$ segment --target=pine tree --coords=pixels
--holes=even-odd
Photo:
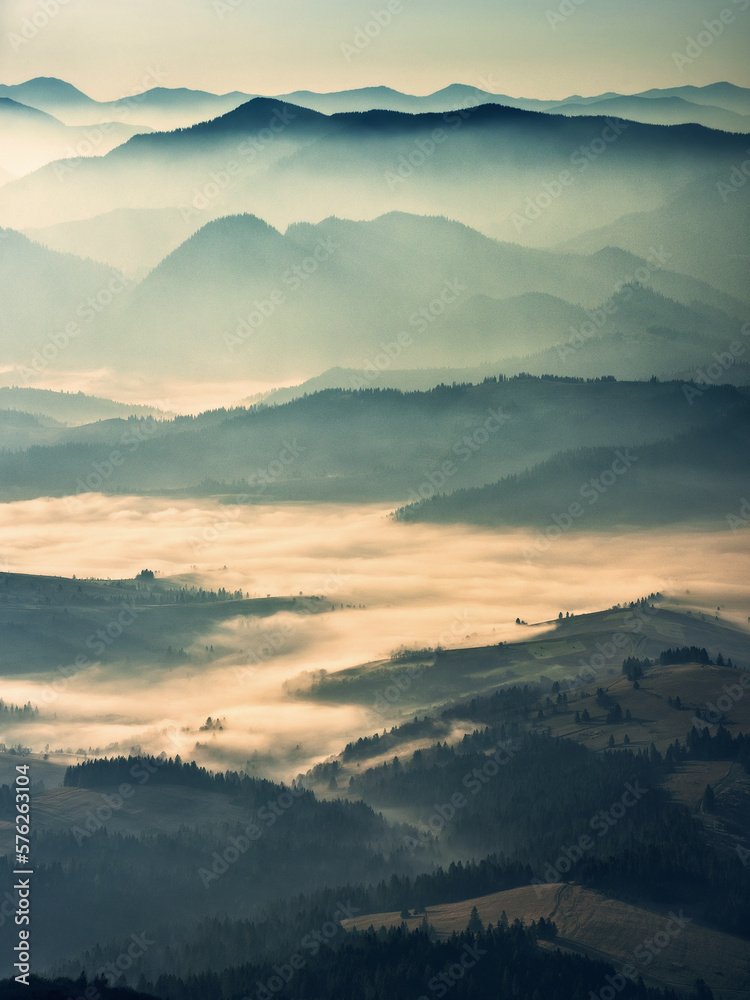
[[[704,792],[701,805],[702,811],[709,813],[713,813],[715,810],[715,794],[710,784],[708,783]]]
[[[484,930],[484,926],[478,913],[477,907],[475,905],[472,909],[467,927],[467,930],[476,935],[482,933]]]

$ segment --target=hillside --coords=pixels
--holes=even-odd
[[[402,521],[449,523],[454,521],[495,526],[524,524],[539,529],[531,560],[547,550],[551,540],[568,530],[662,524],[704,522],[731,526],[735,511],[741,507],[748,480],[747,442],[750,431],[750,412],[743,406],[713,427],[696,428],[672,439],[631,449],[601,448],[565,452],[522,473],[480,488],[426,497],[396,511],[395,516]],[[699,401],[705,389],[698,387],[692,390]],[[550,496],[556,500],[551,510]]]
[[[137,280],[141,279],[210,219],[202,218],[188,221],[177,208],[158,209],[154,208],[136,209],[122,208],[106,214],[25,231],[29,238],[51,249],[93,259],[116,269]]]
[[[611,963],[617,971],[629,966],[650,985],[687,991],[699,977],[713,983],[715,1000],[734,1000],[750,991],[750,963],[746,941],[690,922],[673,937],[668,947],[655,953],[646,949],[643,943],[663,931],[670,918],[669,913],[608,898],[602,894],[576,885],[554,884],[513,889],[455,903],[425,907],[425,914],[411,917],[405,924],[411,929],[419,928],[424,918],[442,939],[465,930],[474,906],[485,926],[499,923],[504,912],[508,921],[520,920],[526,924],[544,918],[557,924],[557,934],[553,942],[542,942],[542,947],[559,948]],[[342,922],[346,930],[401,926],[402,921],[399,911],[358,917]]]
[[[557,255],[493,241],[446,219],[422,219],[395,213],[366,224],[331,218],[315,226],[292,225],[283,236],[251,215],[212,221],[178,248],[106,316],[99,350],[127,365],[134,349],[138,358],[148,354],[156,371],[167,368],[179,346],[181,368],[186,375],[208,368],[220,375],[239,368],[256,376],[281,380],[293,373],[315,373],[330,367],[453,367],[502,361],[548,349],[549,372],[576,370],[580,362],[623,377],[670,374],[688,362],[709,357],[712,344],[735,339],[741,306],[661,265],[609,250],[592,257]],[[590,331],[606,339],[607,357],[590,357]],[[634,275],[645,276],[646,289],[618,288]],[[573,341],[575,358],[563,367],[560,346]]]
[[[80,157],[105,154],[134,136],[152,131],[148,126],[137,126],[100,119],[93,128],[73,127],[65,124],[52,115],[6,97],[0,96],[0,127],[3,133],[3,143],[0,152],[0,167],[18,177],[31,172],[53,161],[67,161],[68,165],[77,163]]]
[[[81,425],[95,421],[127,416],[148,417],[172,416],[152,407],[136,404],[128,404],[89,395],[82,392],[60,392],[16,386],[8,387],[0,387],[0,409],[39,415],[72,426]]]
[[[127,272],[120,280],[100,278],[93,307],[86,296],[69,306],[67,316],[87,331],[44,360],[51,371],[72,366],[102,368],[116,363],[123,373],[160,378],[292,381],[338,366],[384,372],[410,368],[460,368],[493,365],[516,371],[591,376],[607,373],[622,378],[672,377],[688,365],[698,366],[737,339],[743,313],[742,302],[672,268],[673,252],[653,246],[644,249],[644,258],[607,246],[590,255],[534,249],[491,239],[451,219],[392,212],[368,222],[330,217],[316,224],[293,224],[283,233],[251,214],[209,219],[221,210],[212,203],[208,217],[184,217],[178,209],[121,209],[99,216],[28,232],[53,250],[87,254]],[[56,266],[52,251],[11,232],[8,238],[27,249],[15,254],[14,281],[7,290],[10,313],[5,319],[8,349],[25,379],[28,333],[16,299],[33,293],[40,266]],[[56,301],[37,296],[40,328],[65,328]],[[68,268],[95,267],[68,255]]]
[[[96,491],[145,493],[179,491],[225,495],[250,501],[284,499],[416,501],[442,491],[484,486],[506,475],[520,476],[465,499],[460,493],[455,501],[438,497],[398,516],[408,519],[481,519],[480,523],[547,524],[552,512],[544,490],[553,479],[555,492],[567,504],[580,499],[580,485],[616,461],[616,448],[637,447],[638,461],[631,474],[617,479],[624,489],[609,493],[636,520],[675,520],[688,514],[715,516],[721,501],[706,494],[702,506],[643,506],[635,484],[663,459],[679,473],[686,454],[695,446],[709,476],[722,477],[721,488],[734,500],[744,490],[742,440],[744,391],[730,386],[705,389],[694,406],[687,405],[682,385],[676,383],[596,381],[591,382],[499,377],[476,385],[441,386],[422,392],[401,393],[395,390],[328,390],[278,406],[213,412],[167,421],[112,421],[69,430],[66,445],[0,453],[0,497],[6,499]],[[604,503],[587,507],[587,524],[601,526],[600,509],[608,510]],[[679,485],[667,477],[661,487],[670,502]],[[695,437],[671,443],[670,437],[690,432]],[[526,507],[515,504],[520,491],[529,498]],[[569,449],[598,449],[588,454]]]
[[[128,286],[127,279],[103,265],[46,249],[17,232],[0,230],[0,299],[4,307],[0,311],[0,346],[9,372],[17,372],[26,382],[61,364],[62,358],[68,365],[75,348],[84,342],[93,322],[118,294],[123,294]]]
[[[162,669],[168,671],[191,664],[197,668],[228,652],[237,652],[239,647],[217,645],[215,651],[200,641],[223,623],[241,618],[262,619],[286,612],[317,614],[332,610],[332,604],[319,597],[288,596],[251,598],[240,591],[205,591],[196,578],[151,580],[87,581],[4,573],[0,579],[0,629],[3,641],[0,656],[0,675],[36,674],[46,669],[49,663],[78,663],[75,673],[104,663],[108,669],[125,675]],[[105,629],[118,621],[118,615],[126,620],[126,627],[120,624],[117,644],[113,644]],[[224,641],[233,643],[229,633]]]
[[[447,215],[501,239],[550,246],[585,232],[589,217],[608,224],[628,212],[657,208],[676,190],[710,173],[727,172],[744,158],[746,138],[689,124],[666,127],[632,122],[614,126],[607,117],[564,117],[489,104],[458,113],[407,114],[381,110],[326,115],[271,99],[257,98],[213,120],[180,131],[137,136],[108,155],[85,162],[59,180],[52,164],[0,189],[0,224],[23,229],[55,224],[123,208],[176,207],[200,214],[207,203],[228,213],[253,212],[279,228],[332,215],[369,219],[390,210]],[[142,171],[149,171],[149,186],[137,183]],[[273,126],[273,141],[257,136]],[[212,173],[222,178],[215,191],[210,185]],[[642,178],[636,186],[627,181],[636,171]],[[565,182],[556,180],[567,171]]]
[[[625,214],[614,222],[596,228],[562,244],[562,250],[588,254],[610,246],[617,246],[636,254],[642,254],[667,239],[670,256],[669,266],[700,281],[707,281],[719,289],[748,302],[746,254],[748,249],[747,224],[750,193],[737,174],[738,166],[729,169],[712,172],[688,185],[682,190],[670,196],[664,204],[651,210]]]
[[[441,718],[437,705],[452,700],[470,698],[517,685],[539,685],[542,693],[556,685],[565,692],[568,704],[546,709],[532,727],[576,740],[599,752],[613,733],[619,746],[627,732],[633,746],[647,749],[653,742],[662,752],[691,727],[695,710],[721,697],[722,685],[736,683],[737,669],[717,666],[673,665],[653,667],[640,682],[640,690],[633,689],[620,670],[626,656],[657,658],[663,649],[678,645],[695,645],[730,658],[742,670],[750,666],[747,630],[718,614],[714,618],[687,606],[688,597],[647,611],[625,608],[572,616],[546,623],[546,628],[527,639],[520,624],[518,640],[491,645],[406,652],[403,656],[356,666],[312,678],[295,678],[286,685],[300,697],[328,704],[342,702],[372,707],[385,720],[405,728],[392,730],[386,741],[360,748],[356,755],[344,753],[340,760],[345,778],[354,773],[352,761],[367,759],[381,761],[425,745],[428,740],[452,735],[454,722],[411,732],[407,723],[417,713],[428,711],[431,718]],[[633,721],[629,726],[606,724],[607,710],[587,700],[599,686],[612,691],[612,699],[621,702],[623,713],[630,707]],[[750,701],[741,700],[722,722],[734,733],[750,730]],[[590,723],[575,722],[575,712],[589,707]],[[673,708],[667,700],[682,696],[683,708]],[[541,693],[529,695],[529,705],[543,700]],[[462,720],[460,713],[450,713],[450,719]],[[619,645],[613,647],[612,636],[617,635]],[[389,697],[396,685],[398,698]]]

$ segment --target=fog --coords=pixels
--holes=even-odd
[[[133,578],[143,567],[190,584],[243,590],[251,595],[325,595],[337,610],[314,615],[284,613],[271,618],[231,618],[200,641],[217,647],[214,661],[173,670],[140,664],[92,665],[51,689],[59,664],[51,663],[47,677],[5,678],[0,695],[7,701],[39,704],[42,718],[36,724],[12,727],[2,735],[5,742],[21,741],[35,749],[121,746],[183,754],[213,766],[251,766],[287,779],[364,733],[377,731],[440,694],[415,689],[413,702],[394,706],[390,718],[362,706],[326,705],[290,698],[282,686],[305,671],[331,671],[387,657],[397,647],[480,645],[528,637],[547,628],[518,628],[516,616],[532,625],[556,618],[559,611],[586,613],[658,591],[687,606],[711,610],[721,605],[723,616],[746,621],[750,596],[746,574],[750,532],[670,530],[613,534],[572,531],[551,541],[547,550],[527,556],[537,536],[526,530],[489,531],[461,526],[408,525],[392,522],[383,506],[295,504],[227,507],[215,502],[87,495],[72,501],[44,499],[0,507],[0,571],[80,577]],[[207,716],[226,717],[225,729],[215,734],[197,731]],[[194,752],[196,740],[209,745]]]

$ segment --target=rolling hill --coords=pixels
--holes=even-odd
[[[460,902],[426,907],[424,915],[413,916],[404,922],[409,929],[417,929],[424,919],[442,940],[464,930],[475,906],[483,923],[497,925],[503,914],[510,923],[517,919],[526,924],[543,918],[554,922],[559,930],[553,942],[542,943],[542,947],[560,948],[612,963],[618,972],[624,967],[635,968],[648,985],[681,990],[690,989],[698,978],[721,983],[722,991],[713,995],[731,1000],[750,990],[750,965],[747,958],[747,945],[743,939],[698,925],[688,916],[689,921],[667,951],[656,953],[644,949],[644,941],[663,932],[669,918],[668,907],[661,911],[608,898],[603,894],[580,886],[563,883],[554,883],[544,886],[512,889]],[[343,922],[346,930],[401,926],[402,921],[399,911],[352,918]]]
[[[210,215],[205,218],[187,219],[175,208],[158,209],[154,208],[132,209],[122,208],[105,214],[38,229],[28,229],[25,234],[31,239],[53,250],[93,259],[126,274],[136,280],[140,280],[209,220]]]
[[[12,386],[14,387],[0,387],[0,410],[18,411],[45,417],[69,426],[75,426],[118,417],[125,418],[131,415],[141,417],[152,416],[156,418],[172,416],[152,407],[135,404],[127,404],[88,395],[81,392],[73,393]]]
[[[454,221],[392,213],[368,223],[329,218],[316,225],[296,224],[282,233],[252,215],[217,218],[192,235],[126,294],[117,297],[96,323],[96,334],[81,344],[79,364],[95,367],[117,363],[121,369],[187,376],[228,378],[242,372],[249,378],[278,382],[314,376],[332,366],[379,370],[494,365],[544,352],[533,371],[579,375],[610,373],[622,378],[666,377],[711,357],[711,351],[736,340],[743,308],[741,303],[670,269],[670,257],[653,248],[648,260],[608,247],[590,256],[556,253],[494,241]],[[108,242],[133,221],[130,217],[80,224],[80,236]],[[174,213],[164,223],[174,239],[180,224]],[[146,218],[143,237],[151,232]]]
[[[255,99],[216,119],[182,131],[135,137],[123,146],[58,178],[52,165],[0,189],[0,223],[24,230],[88,217],[118,208],[177,207],[198,215],[209,204],[226,212],[251,212],[282,228],[297,221],[315,221],[328,215],[371,218],[395,208],[407,212],[448,215],[492,235],[533,245],[550,245],[581,234],[591,213],[607,225],[628,212],[658,208],[678,189],[708,173],[726,171],[744,159],[745,137],[707,130],[697,125],[662,126],[622,123],[603,117],[568,117],[536,113],[493,104],[455,113],[408,115],[387,111],[326,115],[269,99]],[[148,170],[150,182],[146,189],[136,178]]]
[[[27,378],[44,371],[59,359],[68,360],[75,351],[71,347],[84,341],[83,333],[119,293],[124,293],[129,280],[103,265],[46,249],[14,231],[0,230],[0,349],[5,363],[15,363],[20,374]]]
[[[482,523],[547,524],[552,514],[549,497],[559,497],[562,510],[579,498],[579,486],[613,464],[616,448],[637,447],[638,463],[598,505],[586,504],[586,527],[600,526],[625,513],[637,523],[662,523],[684,517],[692,509],[688,499],[678,500],[683,465],[692,447],[702,476],[694,476],[694,515],[724,516],[745,489],[746,392],[729,386],[703,389],[694,406],[688,405],[681,383],[595,381],[590,383],[521,378],[504,381],[500,377],[477,385],[440,386],[424,392],[401,393],[395,390],[328,390],[278,406],[215,412],[167,421],[115,420],[68,430],[65,445],[0,453],[0,481],[3,500],[94,491],[150,493],[244,494],[247,501],[291,499],[394,501],[481,486],[480,492],[439,497],[402,513],[404,519],[478,520]],[[658,458],[668,471],[661,492],[640,493],[642,481],[655,490],[650,478]],[[107,461],[114,447],[119,457],[105,478],[95,475],[96,463]],[[519,479],[496,482],[509,474]]]
[[[635,525],[704,522],[731,526],[730,516],[743,523],[737,511],[742,509],[750,475],[747,446],[750,439],[750,412],[745,405],[711,427],[695,428],[673,439],[629,449],[599,448],[565,452],[520,474],[510,476],[488,486],[425,498],[397,511],[396,516],[405,521],[459,522],[498,526],[525,524],[539,529],[539,554],[549,548],[549,539],[575,527],[619,529]],[[698,387],[696,400],[706,391]]]
[[[561,245],[562,250],[583,253],[592,253],[609,246],[617,246],[636,254],[642,253],[655,245],[664,245],[670,255],[669,266],[697,280],[707,281],[715,287],[747,302],[750,296],[747,279],[750,250],[747,221],[750,210],[750,187],[737,180],[739,167],[735,164],[732,169],[719,173],[713,173],[692,183],[668,200],[667,204],[652,210],[627,214],[613,223],[597,228]]]

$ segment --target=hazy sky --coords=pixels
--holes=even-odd
[[[750,0],[515,0],[145,0],[0,0],[0,82],[17,83],[36,76],[59,76],[99,99],[115,98],[153,84],[153,71],[158,69],[163,86],[275,94],[300,89],[328,91],[383,84],[414,93],[427,93],[456,81],[515,96],[560,97],[575,93],[627,92],[685,84],[701,85],[722,80],[750,86],[750,62],[745,58],[750,34]],[[677,67],[673,53],[686,53],[689,39],[703,32],[704,45],[692,49],[692,61]],[[723,10],[731,12],[731,23],[723,25],[717,18]],[[715,22],[714,35],[707,34],[703,20]]]

